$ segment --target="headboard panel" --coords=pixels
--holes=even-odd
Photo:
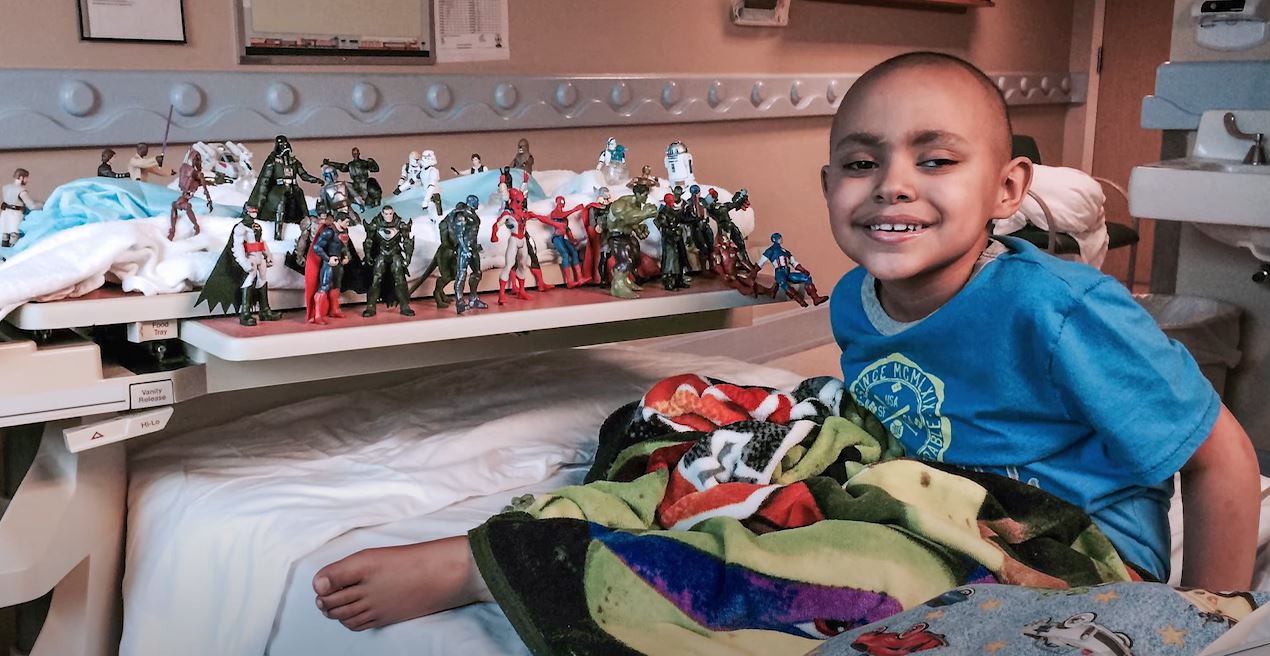
[[[185,143],[201,140],[268,140],[280,132],[294,138],[366,136],[743,120],[832,114],[844,92],[860,74],[584,76],[506,76],[269,72],[27,70],[0,70],[0,140],[0,150],[82,147],[142,142],[157,143],[163,136],[169,104],[174,108],[170,142]],[[1011,105],[1084,103],[1088,78],[1084,73],[991,73]]]

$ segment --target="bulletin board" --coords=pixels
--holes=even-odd
[[[434,58],[432,6],[431,0],[234,0],[237,9],[240,40],[240,61],[271,63],[331,63],[332,58],[360,63],[430,63]]]

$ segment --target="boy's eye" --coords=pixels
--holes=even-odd
[[[869,160],[856,160],[847,162],[843,166],[845,170],[852,171],[863,171],[877,168],[877,162]]]
[[[924,168],[940,168],[950,166],[958,163],[954,160],[945,158],[933,158],[925,160],[918,163],[918,166]]]

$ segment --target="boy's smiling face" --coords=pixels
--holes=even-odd
[[[969,73],[951,66],[918,65],[885,72],[845,98],[831,130],[830,162],[821,173],[834,237],[844,253],[883,283],[944,287],[963,285],[986,242],[986,221],[1005,217],[1016,211],[1030,179],[1030,165],[1009,158],[1009,127],[990,93]]]

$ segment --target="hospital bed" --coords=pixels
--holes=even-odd
[[[673,296],[652,291],[638,301],[585,300],[556,307],[463,318],[425,312],[413,320],[351,327],[343,344],[312,331],[288,330],[243,335],[229,320],[199,316],[190,293],[143,296],[106,289],[70,300],[24,305],[0,324],[0,426],[7,444],[31,444],[32,463],[0,518],[0,608],[54,594],[33,654],[67,656],[115,653],[125,621],[129,653],[188,653],[201,634],[210,653],[395,653],[523,653],[523,648],[497,607],[478,605],[356,635],[316,613],[307,583],[317,568],[358,549],[456,534],[476,525],[520,493],[548,490],[579,479],[588,461],[602,416],[658,377],[690,368],[744,382],[792,384],[798,375],[752,364],[816,348],[828,341],[826,308],[751,320],[748,307],[761,302],[719,287],[697,286],[693,293]],[[292,138],[746,119],[828,114],[853,76],[568,78],[434,77],[422,102],[413,75],[289,74],[289,86],[302,101],[330,98],[334,88],[371,84],[386,107],[445,101],[453,112],[422,106],[408,126],[359,120],[361,110],[309,113],[315,121],[290,122]],[[71,147],[143,141],[135,106],[115,106],[119,98],[168,97],[170,89],[204,89],[204,115],[222,117],[254,111],[276,74],[82,72],[74,81],[55,71],[3,71],[0,78],[13,87],[63,89],[63,95],[4,97],[3,148]],[[364,404],[401,394],[426,401],[391,417],[409,431],[345,432],[223,429],[231,421],[263,423],[321,415],[360,393]],[[1068,77],[1042,85],[1049,93],[1029,92],[1046,74],[998,75],[1012,104],[1080,102],[1084,80]],[[300,522],[302,530],[255,533],[295,539],[285,552],[255,552],[250,525],[317,516],[328,521]],[[240,126],[212,126],[237,140],[268,139],[281,127],[263,119]],[[197,141],[211,127],[192,116],[174,126],[173,141]],[[595,345],[682,334],[633,350]],[[550,107],[608,106],[614,111],[552,114]],[[411,454],[415,469],[395,469],[385,454]],[[176,607],[187,622],[206,612],[203,625],[166,625]],[[102,101],[82,112],[73,101],[86,90]],[[299,294],[281,293],[274,306],[301,306]],[[215,544],[227,569],[215,569],[205,560]],[[353,465],[349,471],[322,468],[332,460]],[[1265,560],[1259,563],[1259,586],[1270,578]],[[264,571],[271,582],[267,590],[253,587]],[[243,603],[215,606],[227,593]],[[375,507],[349,520],[348,508]],[[744,352],[749,363],[717,355]],[[667,355],[658,349],[678,349],[695,355]],[[481,398],[497,407],[480,414]],[[129,612],[122,615],[121,582]]]

